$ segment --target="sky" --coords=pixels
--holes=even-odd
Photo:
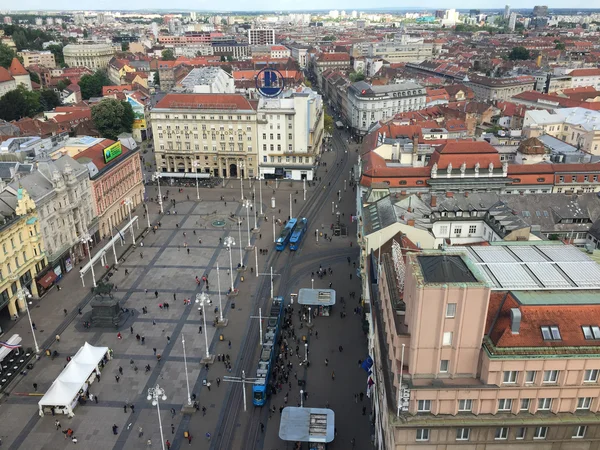
[[[359,11],[363,8],[383,8],[388,7],[399,8],[448,9],[452,8],[463,9],[475,8],[480,9],[505,8],[503,3],[490,3],[479,0],[464,0],[460,1],[446,0],[437,0],[425,3],[417,0],[406,0],[402,3],[392,0],[377,0],[373,2],[369,2],[358,0],[305,0],[301,2],[290,0],[271,1],[267,0],[229,0],[221,7],[227,8],[222,11],[277,10],[297,10],[301,8],[305,11],[313,9],[336,9],[350,11],[355,10]],[[212,10],[220,4],[210,0],[180,0],[170,3],[160,0],[130,0],[126,3],[115,0],[80,0],[75,3],[71,0],[21,0],[17,3],[11,1],[10,8],[17,8],[21,10],[70,10],[76,7],[81,10],[111,10],[125,7],[130,10],[143,9],[162,9],[170,7],[180,9],[193,11]],[[532,8],[537,4],[545,4],[552,8],[587,8],[594,7],[594,3],[587,0],[573,0],[569,2],[534,0],[515,3],[514,8]],[[595,6],[600,8],[600,3]]]

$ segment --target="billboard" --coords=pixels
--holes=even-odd
[[[132,127],[135,129],[146,129],[147,126],[145,118],[145,109],[143,105],[131,97],[129,95],[127,98],[128,103],[132,106],[132,108],[134,115],[134,119]]]
[[[116,142],[111,145],[103,150],[104,162],[107,163],[116,158],[122,153],[122,149],[121,142]]]

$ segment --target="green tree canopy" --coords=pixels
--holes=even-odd
[[[6,68],[10,67],[10,65],[13,59],[16,55],[14,51],[9,47],[6,45],[0,43],[0,66]]]
[[[527,60],[531,58],[530,52],[524,47],[520,46],[518,47],[514,47],[509,54],[508,58],[513,61],[518,60]]]
[[[112,85],[112,83],[107,76],[103,71],[98,71],[91,75],[83,75],[78,83],[81,89],[82,99],[87,100],[92,97],[97,97],[102,95],[102,87]]]
[[[19,86],[18,88],[7,93],[4,96],[0,97],[0,118],[7,121],[18,120],[24,117],[33,117],[42,110],[42,106],[40,102],[40,93],[32,91],[29,91],[22,86]]]
[[[129,43],[127,42],[122,42],[121,45],[121,50],[125,52],[129,50]]]
[[[560,42],[558,42],[557,44],[556,42],[555,49],[560,50],[565,50],[565,48],[566,48],[564,43]]]
[[[333,134],[334,128],[334,124],[333,117],[325,113],[324,118],[324,131],[330,134]]]
[[[58,94],[53,90],[45,89],[40,92],[40,103],[43,111],[51,110],[58,106],[62,103]]]
[[[63,49],[63,45],[54,44],[53,45],[49,45],[47,48],[48,51],[52,52],[55,58],[55,61],[57,65],[62,66],[65,64],[64,60]]]
[[[365,79],[365,76],[363,72],[361,71],[357,71],[359,72],[354,72],[350,74],[349,79],[350,77],[350,81],[355,82],[361,81]]]
[[[169,49],[164,49],[161,54],[163,60],[176,60],[176,59],[174,55],[173,50]]]
[[[114,99],[106,99],[92,107],[92,119],[96,128],[100,133],[102,137],[114,140],[117,140],[118,135],[124,132],[131,133],[134,118],[134,114],[131,105],[127,102]]]
[[[35,72],[29,72],[30,78],[32,82],[34,82],[38,84],[40,84],[40,80],[39,75]]]

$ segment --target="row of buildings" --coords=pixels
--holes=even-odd
[[[140,156],[133,143],[86,137],[50,139],[31,137],[18,137],[3,141],[0,151],[3,160],[0,164],[0,244],[4,250],[0,255],[0,313],[13,318],[25,310],[21,289],[26,288],[35,296],[41,296],[65,274],[77,267],[87,257],[85,241],[91,237],[91,245],[108,236],[112,236],[120,223],[128,217],[129,208],[134,209],[144,201],[144,189]]]

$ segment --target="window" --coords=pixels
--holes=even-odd
[[[455,227],[454,228],[454,234],[456,235],[460,235],[462,232],[462,227],[457,227],[459,226]]]
[[[448,360],[441,360],[440,363],[440,371],[441,373],[445,373],[448,372],[449,362]]]
[[[498,402],[498,411],[510,411],[512,407],[512,399],[499,399]]]
[[[552,403],[552,399],[550,398],[541,398],[539,399],[538,400],[538,410],[550,410]]]
[[[578,398],[577,408],[575,409],[580,410],[589,410],[591,405],[592,398],[590,397],[584,397],[582,398]]]
[[[528,398],[524,399],[521,399],[521,403],[520,408],[521,411],[528,411],[530,406],[530,399]]]
[[[418,412],[430,412],[431,410],[431,400],[418,400]]]
[[[524,427],[519,427],[516,432],[515,437],[517,440],[521,440],[525,439],[526,432],[526,428]]]
[[[544,340],[561,340],[561,337],[560,332],[558,326],[542,326],[541,329],[542,335]]]
[[[598,378],[599,370],[597,369],[589,369],[585,371],[584,376],[584,382],[597,382]]]
[[[504,371],[503,374],[503,383],[508,384],[516,383],[517,375],[517,371]]]
[[[456,440],[469,440],[470,430],[469,428],[458,428],[456,434]]]
[[[548,427],[544,426],[540,426],[542,427],[537,427],[535,428],[534,437],[532,438],[537,439],[546,439],[547,431],[548,431]]]
[[[452,345],[452,341],[453,333],[451,332],[444,332],[443,336],[443,340],[442,345],[445,346],[450,346]]]
[[[446,307],[446,318],[454,318],[456,314],[456,303],[448,303]]]
[[[498,440],[503,440],[507,439],[508,435],[508,428],[504,427],[500,427],[502,428],[497,428],[495,434],[495,439]]]
[[[525,379],[525,383],[527,384],[531,384],[535,382],[536,375],[536,371],[526,371]]]
[[[470,399],[461,399],[463,400],[459,400],[458,406],[458,410],[462,412],[471,411],[472,411],[472,400]]]
[[[419,428],[416,431],[416,441],[428,441],[429,439],[429,429]]]
[[[477,226],[475,225],[470,225],[469,228],[469,234],[475,234],[477,231]]]
[[[578,426],[574,428],[574,432],[573,433],[572,438],[584,438],[587,428],[587,426]]]
[[[582,326],[582,330],[585,338],[587,340],[592,340],[592,339],[596,340],[600,339],[600,327],[598,326]]]
[[[545,370],[543,376],[543,382],[546,383],[556,383],[558,379],[559,371],[557,370]]]

